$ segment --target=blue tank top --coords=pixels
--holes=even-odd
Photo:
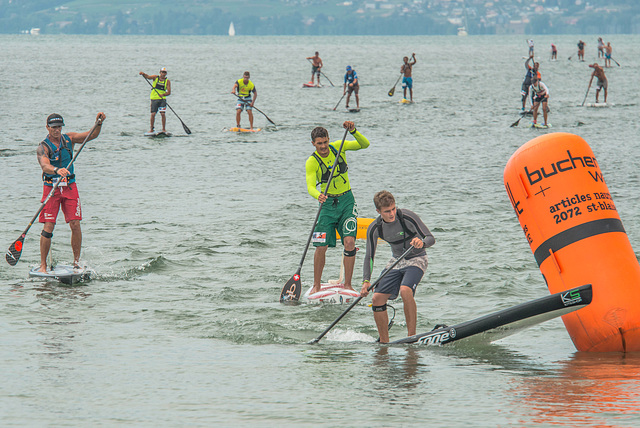
[[[345,75],[345,83],[353,83],[356,78],[357,80],[357,74],[355,70],[353,70],[353,72],[350,76],[349,73],[347,73]]]
[[[48,135],[42,143],[48,148],[48,157],[52,166],[59,168],[66,168],[71,161],[73,156],[72,157],[71,139],[66,134],[62,134],[60,148],[57,147],[49,140]],[[53,186],[52,179],[55,178],[59,178],[60,176],[56,174],[49,174],[43,173],[43,180],[45,185],[49,186]],[[67,180],[69,184],[75,182],[74,165],[69,166],[69,174],[67,177],[73,176]]]

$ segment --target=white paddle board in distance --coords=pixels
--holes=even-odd
[[[144,136],[155,138],[171,137],[173,134],[170,133],[165,131],[159,131],[157,132],[148,132],[144,133]]]

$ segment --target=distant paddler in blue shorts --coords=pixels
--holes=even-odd
[[[410,95],[410,101],[413,102],[412,83],[412,66],[416,64],[415,52],[412,55],[413,62],[409,62],[409,57],[405,56],[403,59],[404,63],[401,67],[401,73],[403,73],[402,85],[403,89],[403,97],[406,101],[407,89],[409,89]]]
[[[236,105],[236,123],[238,128],[240,128],[241,112],[246,109],[248,116],[251,130],[253,130],[253,116],[252,109],[255,103],[257,96],[257,91],[255,85],[250,79],[250,72],[246,70],[243,74],[243,78],[236,81],[232,89],[231,93],[239,97],[238,102]]]
[[[372,307],[381,343],[389,343],[387,304],[388,299],[394,300],[400,295],[403,302],[406,323],[409,337],[416,334],[417,307],[414,297],[416,289],[426,270],[428,265],[427,255],[425,249],[434,245],[435,239],[427,227],[417,214],[407,209],[397,209],[393,195],[387,191],[380,191],[374,195],[374,204],[380,216],[370,224],[367,231],[366,252],[363,271],[363,283],[361,291],[362,296],[367,296],[371,277],[377,245],[378,238],[383,239],[390,244],[393,257],[386,266],[385,271],[402,255],[412,246],[416,247],[388,273],[381,280],[374,290],[372,301]]]
[[[367,148],[370,144],[367,138],[357,131],[353,121],[345,121],[342,126],[349,131],[356,140],[345,140],[341,153],[338,153],[342,141],[338,140],[330,143],[328,131],[322,127],[316,127],[311,133],[311,141],[316,150],[307,160],[305,166],[308,193],[322,204],[318,220],[312,235],[312,241],[315,248],[314,261],[314,284],[310,294],[321,291],[321,282],[326,256],[327,247],[336,247],[336,229],[339,231],[344,249],[344,264],[345,272],[344,285],[345,289],[353,290],[351,283],[354,268],[356,251],[355,242],[357,231],[357,206],[350,186],[346,156],[346,151],[354,151]],[[334,163],[338,162],[331,182],[327,183]],[[329,184],[327,195],[323,194]],[[316,188],[320,183],[320,191]]]
[[[314,77],[317,76],[317,86],[320,86],[320,77],[321,69],[323,66],[322,60],[319,56],[319,52],[315,51],[315,56],[311,57],[307,57],[306,59],[311,61],[312,65],[311,85],[312,84],[314,83]]]

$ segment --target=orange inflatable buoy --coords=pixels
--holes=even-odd
[[[565,327],[578,351],[603,352],[629,352],[640,351],[640,267],[604,179],[597,160],[588,144],[581,137],[567,133],[553,133],[535,138],[518,149],[509,160],[504,171],[505,187],[524,233],[551,293],[562,292],[584,284],[592,284],[593,298],[591,305],[562,317]]]

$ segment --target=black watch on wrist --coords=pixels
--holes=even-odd
[[[54,173],[57,174],[59,169],[57,166],[55,169],[54,167]]]

